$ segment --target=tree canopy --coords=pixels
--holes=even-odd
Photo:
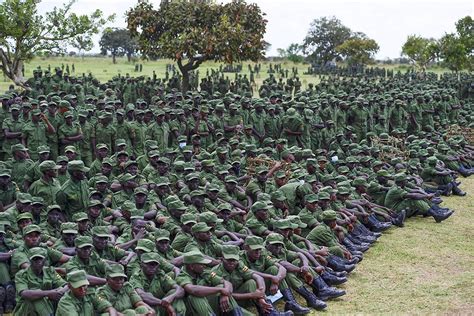
[[[341,53],[336,50],[337,47],[352,37],[352,32],[349,27],[344,26],[340,20],[335,17],[322,17],[313,21],[303,42],[303,52],[308,55],[308,60],[321,64],[325,64],[331,60],[341,58]]]
[[[112,56],[114,65],[116,62],[116,56],[121,56],[126,55],[129,62],[131,57],[136,51],[138,47],[135,39],[131,37],[129,29],[113,28],[106,28],[103,33],[99,44],[101,48],[101,51],[104,55],[108,52],[110,52]]]
[[[474,68],[474,21],[470,16],[466,16],[458,21],[456,24],[456,33],[445,34],[439,41],[439,52],[443,65],[453,71],[459,71],[465,69],[472,71]]]
[[[416,35],[410,35],[402,47],[402,55],[406,56],[417,66],[424,72],[429,63],[434,61],[438,57],[439,49],[438,43],[435,39],[429,38],[424,38],[420,36]]]
[[[22,76],[23,62],[30,60],[36,53],[45,52],[64,52],[68,45],[72,45],[79,35],[86,41],[94,34],[98,33],[100,28],[109,21],[113,20],[114,16],[104,17],[100,10],[96,10],[88,15],[80,15],[70,12],[75,0],[68,1],[61,8],[55,7],[50,12],[40,15],[37,11],[38,0],[5,0],[0,5],[0,50],[1,68],[5,75],[18,85],[27,88],[26,81]]]
[[[218,4],[207,1],[186,1],[182,0],[168,1],[162,1],[159,8],[155,9],[147,0],[140,0],[138,4],[127,13],[128,28],[133,36],[137,38],[140,51],[145,56],[151,58],[170,58],[176,60],[183,77],[183,91],[187,90],[189,86],[189,72],[198,68],[201,63],[207,60],[221,61],[227,63],[239,62],[245,60],[256,61],[263,57],[267,45],[263,39],[267,22],[264,18],[264,14],[256,4],[248,4],[241,0],[234,0],[225,4]]]
[[[364,36],[356,36],[345,41],[340,45],[336,47],[336,51],[340,53],[346,60],[349,65],[364,65],[370,63],[373,59],[374,54],[378,52],[379,46],[375,40],[368,38]]]

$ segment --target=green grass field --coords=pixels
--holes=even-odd
[[[72,66],[74,63],[76,71],[73,75],[80,76],[84,73],[91,73],[101,81],[106,81],[119,74],[124,75],[128,73],[132,76],[141,76],[139,75],[152,76],[153,69],[159,78],[164,78],[165,74],[166,64],[173,64],[173,60],[141,61],[136,62],[143,64],[143,72],[134,72],[134,62],[127,62],[126,58],[117,58],[117,64],[112,64],[112,58],[100,57],[86,57],[83,59],[79,57],[54,57],[52,58],[36,58],[25,65],[25,75],[27,78],[32,77],[32,71],[39,66],[44,70],[50,65],[52,70],[56,67],[61,67],[62,64]],[[285,61],[281,63],[283,68],[291,70],[292,66],[298,68],[298,75],[303,84],[302,88],[305,89],[309,83],[318,83],[319,79],[315,76],[302,74],[307,70],[309,65],[305,64],[295,64],[291,62]],[[199,67],[200,79],[205,75],[207,70],[214,69],[218,70],[220,63],[206,62]],[[268,77],[267,70],[269,66],[270,62],[262,62],[262,70],[256,80],[257,90],[264,79]],[[11,82],[2,76],[0,78],[0,92],[7,90]],[[399,69],[403,72],[407,68],[394,65],[383,65],[387,68]],[[249,74],[248,69],[248,63],[244,63],[242,74]],[[232,80],[234,77],[234,73],[225,73]],[[438,73],[442,70],[435,69]]]

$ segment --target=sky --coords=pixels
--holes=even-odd
[[[474,0],[436,0],[358,0],[246,0],[260,6],[268,21],[265,40],[272,45],[266,56],[277,56],[277,48],[286,48],[292,43],[302,43],[313,20],[326,16],[334,16],[353,31],[362,32],[379,43],[380,49],[375,58],[380,59],[395,58],[400,57],[402,47],[408,36],[414,34],[429,38],[439,38],[446,33],[455,32],[455,22],[468,15],[473,16],[474,10]],[[107,15],[115,13],[117,17],[114,23],[109,26],[125,27],[125,12],[136,4],[137,0],[77,0],[73,7],[73,11],[79,14],[89,13],[96,9],[100,9]],[[39,12],[45,12],[55,6],[59,6],[66,0],[42,0],[39,6]],[[95,45],[92,52],[99,52],[98,41],[101,36],[97,36]],[[158,7],[160,0],[149,0]]]

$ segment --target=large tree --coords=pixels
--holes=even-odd
[[[176,60],[183,77],[183,91],[187,91],[189,87],[189,72],[199,67],[204,61],[211,60],[230,63],[248,60],[256,61],[263,57],[266,45],[263,39],[267,22],[264,18],[264,15],[256,4],[248,4],[241,0],[234,0],[225,4],[217,4],[211,1],[196,1],[174,0],[162,1],[160,5],[156,10],[148,1],[139,0],[138,4],[127,13],[127,20],[129,31],[137,38],[140,50],[144,56],[151,58],[170,58]]]
[[[116,62],[116,57],[126,55],[129,63],[131,59],[131,56],[135,53],[138,48],[137,45],[136,40],[132,38],[128,29],[114,28],[106,28],[103,33],[99,44],[101,48],[101,51],[104,55],[108,52],[110,52],[112,56],[114,65]]]
[[[416,35],[410,35],[402,47],[402,55],[406,56],[417,66],[423,71],[425,71],[428,64],[436,60],[439,56],[439,43],[435,39],[429,38],[424,38],[420,36]]]
[[[458,21],[456,24],[456,33],[445,34],[439,41],[440,55],[443,65],[453,71],[457,72],[464,69],[471,71],[474,69],[474,21],[470,16],[466,16]]]
[[[27,88],[26,80],[22,76],[22,70],[24,62],[30,60],[36,53],[47,52],[65,52],[66,48],[73,43],[79,35],[86,39],[99,32],[100,27],[113,19],[113,15],[105,19],[99,9],[88,15],[78,15],[70,11],[75,0],[69,1],[60,8],[56,7],[51,11],[41,15],[36,11],[39,0],[4,0],[0,5],[0,50],[1,68],[5,75],[18,85]]]
[[[379,46],[375,40],[368,38],[364,34],[359,33],[360,35],[350,38],[340,45],[336,47],[336,51],[340,53],[346,60],[349,65],[365,65],[369,63],[373,60],[374,55],[378,52]]]
[[[344,26],[340,20],[335,17],[323,17],[313,21],[303,42],[303,52],[308,55],[308,59],[313,62],[324,65],[328,62],[341,57],[341,53],[336,50],[336,48],[352,37],[352,33],[349,27]]]

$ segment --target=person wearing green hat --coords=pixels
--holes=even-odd
[[[329,248],[329,252],[334,255],[338,256],[342,258],[351,259],[352,257],[351,253],[343,246],[339,242],[335,232],[333,231],[336,226],[337,213],[332,210],[326,210],[322,212],[321,220],[322,218],[322,223],[310,231],[306,237],[309,241],[318,246],[323,247],[323,246]]]
[[[35,163],[29,158],[28,154],[28,150],[23,144],[19,143],[11,146],[11,159],[7,162],[7,166],[11,171],[11,175],[12,181],[23,187],[24,181],[27,174],[28,170],[30,170]]]
[[[60,234],[61,232],[60,238],[56,239],[56,240],[52,246],[55,249],[67,255],[71,256],[75,256],[75,246],[74,241],[78,233],[77,227],[77,223],[71,222],[63,222],[60,226]]]
[[[132,285],[126,281],[127,276],[124,272],[123,266],[119,264],[112,264],[107,267],[107,284],[97,289],[96,295],[99,302],[96,310],[101,313],[107,312],[110,307],[114,308],[120,313],[127,315],[135,315],[139,314],[154,315],[155,313],[154,309],[144,302],[134,289]]]
[[[434,187],[435,191],[447,196],[452,194],[457,195],[464,196],[465,192],[461,191],[452,177],[452,171],[437,166],[438,160],[435,156],[431,156],[426,159],[426,163],[420,175],[426,185],[431,182],[434,183]]]
[[[58,301],[67,291],[66,281],[56,272],[54,267],[48,265],[47,259],[48,255],[46,249],[38,247],[33,247],[29,249],[28,256],[29,265],[15,274],[15,283],[17,295],[17,303],[13,312],[14,315],[32,315],[36,314],[43,315],[52,315],[55,311],[54,301]]]
[[[174,238],[171,244],[171,248],[175,249],[176,251],[183,252],[187,244],[191,242],[193,238],[192,232],[192,228],[197,222],[195,214],[182,214],[180,221],[181,221],[180,228],[181,228]]]
[[[215,236],[211,231],[212,227],[208,226],[205,222],[199,222],[192,226],[192,230],[193,240],[184,248],[184,252],[195,250],[200,252],[212,258],[216,258],[221,257],[222,253],[222,244],[212,237]]]
[[[285,311],[292,311],[300,315],[309,313],[310,309],[300,306],[295,299],[291,290],[288,285],[287,281],[285,280],[286,270],[277,260],[264,252],[264,241],[261,237],[255,236],[249,236],[245,239],[244,248],[244,252],[241,253],[241,260],[244,265],[255,272],[258,275],[264,278],[266,287],[266,294],[274,295],[279,289],[286,303],[285,304]]]
[[[99,121],[96,126],[92,134],[91,133],[91,138],[92,148],[96,148],[96,144],[102,143],[106,145],[111,151],[111,152],[115,152],[115,138],[116,132],[112,124],[112,116],[110,115],[103,114],[99,116]]]
[[[452,215],[453,211],[439,208],[434,204],[430,205],[428,202],[429,199],[433,198],[434,194],[427,194],[415,189],[410,189],[407,185],[407,175],[403,173],[399,173],[395,175],[395,184],[387,193],[385,201],[385,206],[393,210],[398,213],[406,209],[406,216],[409,217],[417,215],[423,215],[432,216],[438,223],[446,219]]]
[[[23,130],[23,123],[20,117],[20,107],[17,103],[10,106],[10,115],[3,120],[2,125],[2,130],[4,134],[5,138],[2,149],[5,154],[5,158],[11,157],[12,153],[13,153],[12,148],[13,145],[21,143],[23,135],[22,128]]]
[[[240,247],[233,245],[225,245],[223,248],[223,256],[222,263],[221,263],[210,270],[231,283],[234,290],[232,294],[233,297],[242,308],[243,313],[246,315],[251,313],[243,308],[253,305],[256,307],[260,315],[269,315],[273,316],[282,315],[290,315],[291,312],[287,312],[281,313],[276,310],[271,303],[265,296],[265,282],[263,278],[243,264],[243,263],[240,257]]]
[[[158,229],[154,232],[155,240],[155,247],[158,255],[164,259],[172,263],[176,266],[180,266],[182,263],[182,252],[178,251],[174,249],[170,246],[170,233],[163,229]]]
[[[51,124],[46,116],[38,108],[32,111],[31,121],[30,121],[23,125],[22,132],[22,136],[23,144],[30,149],[29,153],[32,160],[38,159],[38,151],[39,146],[47,145],[47,135],[52,135],[56,133],[55,127]]]
[[[318,196],[315,194],[309,194],[305,196],[305,206],[298,214],[301,220],[308,226],[302,229],[302,236],[304,237],[314,228],[320,224],[317,218],[321,218],[322,210],[318,206],[317,201],[318,203]]]
[[[107,262],[98,256],[92,255],[93,247],[92,237],[88,236],[77,236],[74,241],[75,249],[75,254],[64,266],[67,273],[79,270],[83,270],[86,272],[88,281],[91,283],[91,286],[96,286],[105,284],[106,280],[105,281]],[[95,288],[90,288],[89,291],[93,292]]]
[[[0,169],[0,196],[1,210],[2,212],[14,206],[17,198],[17,191],[19,190],[16,183],[12,181],[11,173],[11,169],[2,168],[4,169]]]
[[[60,182],[56,179],[57,175],[57,171],[59,168],[55,162],[51,160],[44,160],[39,166],[40,170],[42,174],[42,177],[34,182],[32,184],[29,188],[28,192],[34,196],[42,197],[47,205],[51,205],[56,204],[56,196],[61,188]]]
[[[74,120],[74,116],[72,112],[69,111],[64,114],[64,124],[60,125],[57,133],[58,137],[58,142],[60,146],[60,154],[63,154],[66,146],[72,145],[79,149],[80,145],[80,142],[83,138],[82,130],[79,122]],[[80,155],[80,151],[78,154]]]
[[[155,115],[155,122],[146,130],[145,135],[146,139],[152,139],[158,141],[158,149],[162,152],[164,152],[168,146],[169,137],[170,131],[168,123],[164,121],[165,114],[162,110],[158,110]]]
[[[19,271],[25,269],[29,267],[31,263],[29,259],[29,256],[31,252],[31,248],[38,247],[40,244],[41,239],[42,231],[40,227],[36,225],[29,225],[24,228],[22,232],[23,236],[23,244],[16,249],[12,256],[11,263],[11,273],[15,274]],[[65,255],[58,251],[49,247],[46,250],[46,261],[48,264],[53,263],[63,263],[67,262],[70,258],[69,256]]]
[[[140,271],[132,275],[130,279],[130,283],[142,300],[154,309],[158,315],[171,314],[182,315],[186,315],[186,307],[183,299],[185,294],[183,288],[178,285],[175,280],[165,273],[160,265],[161,259],[158,254],[152,252],[141,254],[140,263]]]
[[[74,160],[68,162],[68,171],[71,178],[62,185],[56,196],[57,203],[65,213],[67,219],[70,220],[76,212],[84,211],[87,207],[89,199],[89,187],[87,182],[86,175],[89,170],[81,160]]]
[[[219,314],[234,315],[242,315],[242,311],[233,297],[232,283],[224,279],[216,273],[205,268],[210,264],[211,260],[206,258],[202,253],[196,250],[192,250],[184,254],[184,267],[176,279],[176,281],[185,291],[187,295],[185,298],[187,312],[191,315],[215,315]]]
[[[68,316],[93,315],[97,309],[98,303],[97,297],[93,294],[87,291],[90,283],[87,278],[87,273],[83,270],[76,270],[67,274],[66,278],[69,291],[65,293],[63,297],[59,300],[56,311],[56,316]],[[108,310],[109,313],[117,312],[112,306]]]

